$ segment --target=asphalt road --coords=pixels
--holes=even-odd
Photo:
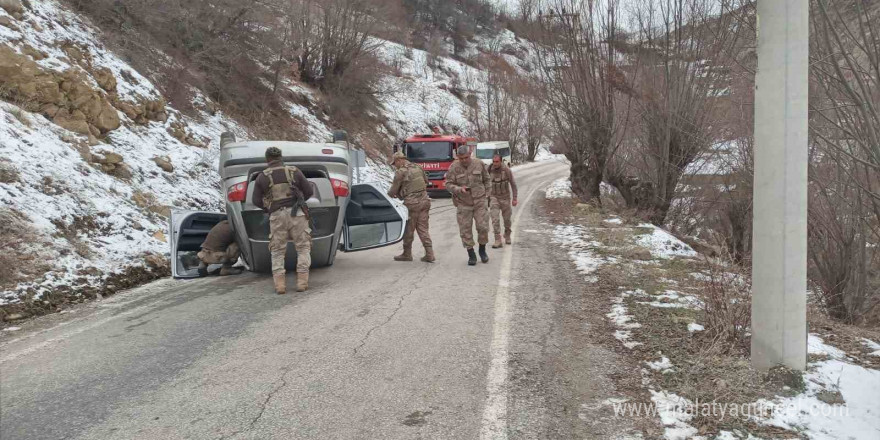
[[[449,200],[435,200],[431,215],[431,231],[438,260],[435,264],[392,262],[401,245],[338,256],[333,267],[313,271],[308,293],[274,295],[270,277],[255,274],[185,281],[166,279],[81,307],[70,313],[41,318],[0,341],[0,439],[120,439],[421,438],[544,437],[560,422],[553,396],[542,394],[546,386],[514,380],[530,373],[520,371],[530,360],[540,369],[557,319],[553,296],[564,281],[555,270],[534,268],[559,266],[545,247],[549,246],[537,207],[549,182],[568,173],[565,165],[551,161],[515,170],[521,199],[516,245],[503,251],[490,250],[490,263],[469,267],[458,236],[454,210]],[[421,246],[416,242],[414,253],[421,257]]]

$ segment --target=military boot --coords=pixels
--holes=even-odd
[[[308,288],[308,284],[309,272],[304,272],[302,273],[297,273],[297,285],[296,292],[305,292]]]
[[[510,245],[511,244],[512,244],[511,236],[511,232],[510,231],[506,231],[504,236],[506,244]]]
[[[480,244],[479,247],[479,253],[482,263],[488,263],[489,259],[489,258],[486,251],[486,245],[484,244]]]
[[[412,252],[412,247],[411,245],[407,246],[405,244],[402,254],[393,257],[394,261],[413,261]]]
[[[503,246],[503,242],[502,237],[500,234],[496,234],[495,237],[495,241],[491,248],[495,249],[502,248]]]
[[[432,263],[435,261],[435,256],[433,251],[432,246],[425,246],[425,256],[422,257],[420,261]]]
[[[285,277],[286,278],[285,274],[273,274],[274,285],[275,287],[275,292],[280,295],[286,293]]]
[[[223,276],[236,275],[240,274],[243,270],[240,268],[236,268],[229,266],[223,266],[219,272],[219,276]]]
[[[467,250],[469,257],[468,261],[468,265],[472,266],[476,265],[477,259],[476,254],[473,248],[468,248]]]

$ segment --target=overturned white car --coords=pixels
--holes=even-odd
[[[302,171],[315,188],[315,196],[307,202],[316,229],[312,230],[312,268],[333,265],[337,250],[345,252],[364,250],[390,245],[402,241],[407,214],[405,208],[395,203],[378,187],[370,183],[352,185],[352,173],[355,153],[346,141],[344,132],[337,131],[329,143],[314,143],[275,141],[236,142],[232,133],[224,133],[221,139],[219,171],[227,212],[173,211],[170,220],[171,266],[173,276],[177,278],[198,277],[198,260],[196,254],[211,228],[222,220],[227,219],[233,228],[245,262],[250,271],[271,272],[270,254],[268,249],[269,231],[268,215],[252,203],[253,182],[266,167],[265,150],[272,145],[281,149],[285,164],[294,165]],[[288,270],[294,270],[296,263],[296,255],[293,244],[289,243],[285,262]]]

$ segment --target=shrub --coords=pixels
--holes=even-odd
[[[715,261],[708,261],[708,273],[703,282],[705,325],[707,334],[719,343],[720,347],[726,352],[737,349],[747,349],[747,341],[746,334],[750,327],[751,311],[751,276],[746,270],[733,265],[727,266]]]
[[[20,174],[18,170],[14,164],[10,161],[6,159],[0,159],[0,183],[10,184],[20,181]]]
[[[35,255],[33,245],[44,241],[37,232],[24,214],[12,209],[0,207],[0,246],[3,250],[0,254],[0,286],[8,288],[28,277],[45,271],[47,266],[46,261],[41,255]]]

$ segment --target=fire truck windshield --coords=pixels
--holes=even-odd
[[[450,142],[411,142],[406,144],[406,152],[407,158],[419,161],[448,160],[452,160],[452,147]]]

